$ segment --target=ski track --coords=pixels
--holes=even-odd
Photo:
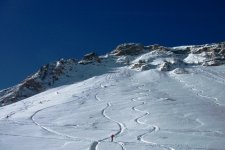
[[[35,115],[39,113],[39,112],[56,106],[61,105],[75,101],[77,100],[73,100],[68,102],[55,105],[44,108],[37,111],[33,113],[33,114],[30,118],[34,124],[35,124],[44,130],[51,133],[62,137],[66,140],[79,141],[87,141],[92,142],[91,147],[90,145],[90,150],[99,150],[98,145],[106,140],[110,138],[111,137],[107,137],[103,139],[96,141],[91,140],[89,139],[76,137],[62,133],[58,132],[54,130],[44,126],[40,124],[34,119]],[[142,142],[145,143],[150,144],[153,146],[159,147],[163,148],[167,150],[174,150],[173,148],[167,147],[163,145],[158,144],[144,140],[144,136],[149,133],[158,131],[161,129],[157,126],[153,125],[148,125],[151,126],[153,128],[149,131],[143,134],[138,136],[137,139]],[[108,102],[106,107],[101,112],[104,117],[111,121],[115,123],[119,126],[119,131],[114,134],[120,137],[126,128],[124,124],[117,121],[113,119],[106,114],[106,110],[110,108],[112,106],[110,102]],[[150,112],[140,110],[135,107],[137,107],[142,105],[146,105],[144,101],[140,101],[133,99],[132,98],[133,101],[142,102],[142,103],[137,106],[131,108],[135,111],[137,111],[145,114],[135,119],[138,124],[147,125],[143,122],[140,121],[140,119],[150,114],[148,113]],[[113,142],[120,145],[122,150],[126,150],[125,146],[123,142]],[[106,76],[106,81],[109,82],[113,78],[111,74],[110,74]],[[146,92],[150,92],[150,90],[144,90],[141,88],[145,86],[146,85],[142,85],[137,88],[144,91],[144,95]],[[103,101],[98,97],[98,93],[96,94],[95,95],[95,99],[99,101]],[[100,83],[100,87],[104,89],[104,88],[108,87]]]
[[[222,76],[217,74],[217,73],[209,69],[205,70],[202,68],[197,68],[199,69],[195,69],[197,70],[205,75],[207,78],[212,79],[213,79],[217,82],[223,84],[225,84],[225,77]]]
[[[95,141],[91,144],[90,149],[91,150],[98,150],[98,146],[99,142],[97,141]]]
[[[15,120],[11,119],[10,118],[14,115],[19,112],[21,112],[28,109],[28,107],[24,101],[23,100],[19,101],[22,102],[24,106],[23,108],[16,111],[11,112],[5,116],[1,118],[0,119],[1,120],[5,121],[5,120],[13,122],[15,124],[21,124]]]
[[[111,107],[111,103],[109,102],[108,102],[106,107],[101,111],[101,113],[103,116],[104,117],[111,121],[115,123],[119,126],[119,131],[114,134],[115,135],[119,136],[120,135],[123,133],[126,128],[124,124],[112,119],[113,118],[111,118],[106,114],[106,110],[110,107]],[[106,141],[104,140],[110,139],[110,137],[106,137],[97,141],[92,142],[91,147],[90,145],[90,150],[97,150],[99,149],[98,146],[100,143]],[[113,79],[112,74],[108,74],[105,79],[106,79],[106,82],[109,83],[111,79],[112,80]],[[123,142],[113,142],[118,144],[120,145],[122,150],[126,150],[126,149]],[[96,94],[95,95],[95,99],[100,102],[103,101],[102,99],[98,97],[98,93]],[[101,83],[100,82],[100,87],[104,89],[104,88],[108,87],[106,86]]]
[[[62,133],[56,131],[50,128],[46,127],[42,125],[36,121],[35,121],[34,117],[40,112],[42,111],[56,106],[65,104],[70,103],[76,101],[78,101],[76,100],[78,99],[67,102],[59,104],[54,105],[40,109],[41,110],[36,111],[32,114],[30,118],[34,124],[38,126],[44,130],[52,134],[54,134],[65,138],[66,139],[72,140],[75,141],[87,141],[92,142],[92,140],[91,139],[83,138],[76,137]]]
[[[214,97],[212,97],[202,94],[205,92],[202,90],[200,90],[195,87],[192,85],[188,84],[184,81],[176,77],[174,76],[176,75],[169,75],[176,80],[177,80],[181,83],[185,85],[186,87],[191,89],[197,96],[208,99],[213,102],[215,102],[213,103],[219,106],[224,106],[224,105],[219,103],[218,100],[219,102],[218,98]]]
[[[40,124],[36,121],[35,121],[34,117],[40,112],[47,109],[57,106],[73,102],[77,101],[79,99],[84,99],[84,97],[80,97],[73,95],[71,96],[74,97],[78,97],[78,99],[63,103],[58,104],[43,108],[34,112],[31,116],[30,118],[34,124],[38,126],[44,130],[52,134],[54,134],[65,138],[70,140],[77,141],[86,141],[93,142],[93,140],[85,138],[82,138],[76,137],[66,134],[58,132],[52,129],[47,127]],[[98,101],[99,100],[101,99],[98,99],[97,95],[96,93],[95,97]],[[91,89],[91,88],[87,90],[89,91],[93,89]],[[90,95],[86,95],[87,98]],[[100,84],[101,86],[101,83]]]
[[[111,103],[109,102],[108,102],[106,107],[102,110],[101,114],[106,118],[111,121],[115,123],[119,126],[119,131],[118,131],[113,135],[117,135],[118,136],[122,134],[126,128],[124,124],[117,121],[111,118],[106,114],[106,110],[111,107]],[[102,142],[108,139],[110,139],[110,137],[107,137],[100,140],[96,141],[95,141],[91,144],[90,149],[91,150],[98,150],[98,145]],[[113,142],[118,144],[120,145],[122,150],[126,150],[126,149],[123,142]]]
[[[141,142],[149,144],[156,147],[160,147],[167,150],[175,150],[174,148],[168,147],[161,144],[159,144],[152,142],[144,140],[144,136],[149,133],[156,132],[157,132],[161,129],[158,126],[154,125],[150,125],[140,121],[138,120],[140,119],[144,117],[145,117],[150,114],[149,112],[140,110],[134,107],[137,107],[145,104],[145,102],[141,101],[143,103],[136,106],[132,107],[132,109],[139,112],[144,113],[144,115],[141,115],[141,116],[134,119],[136,123],[137,122],[138,124],[145,125],[149,125],[147,126],[152,127],[152,129],[145,133],[138,136],[137,135],[137,140],[141,141]],[[133,97],[132,101],[138,102],[138,100],[135,100]]]
[[[134,119],[135,122],[142,125],[147,125],[148,127],[152,127],[152,129],[145,133],[138,136],[137,135],[137,140],[138,140],[144,143],[149,144],[152,146],[159,147],[160,147],[166,150],[175,150],[174,148],[152,142],[144,140],[144,136],[149,133],[156,132],[158,132],[160,129],[161,128],[156,125],[153,125],[147,124],[144,122],[140,121],[140,119],[149,115],[150,113],[148,111],[144,111],[137,108],[138,107],[146,104],[146,102],[141,100],[135,100],[139,97],[135,97],[137,98],[133,98],[130,100],[136,102],[140,102],[142,103],[131,108],[133,110],[141,113],[145,113],[144,114]],[[141,91],[145,93],[147,92],[151,92],[151,90],[147,90],[142,88],[146,85],[141,85],[137,87],[138,89],[143,90]],[[143,94],[143,93],[139,92],[139,94]],[[147,94],[145,95],[147,96],[149,95]],[[134,79],[133,81],[135,81]],[[136,82],[138,82],[137,80]]]
[[[108,102],[106,107],[102,110],[102,115],[109,120],[115,123],[119,126],[119,131],[114,134],[114,135],[118,136],[122,134],[126,128],[124,124],[117,121],[111,118],[106,114],[106,110],[110,108],[111,107],[111,103],[109,102]],[[121,146],[122,150],[126,150],[126,149],[123,142],[114,142],[117,143]],[[101,140],[97,141],[99,142],[103,141],[110,138],[111,137],[106,137],[108,138],[105,138]]]
[[[103,101],[98,97],[98,93],[96,94],[95,95],[95,99],[98,101]]]
[[[49,137],[49,138],[44,137],[28,136],[24,135],[8,134],[0,133],[0,135],[17,136],[25,137],[38,138],[54,139],[59,140],[69,140],[70,142],[77,141],[87,141],[92,143],[89,149],[92,150],[99,150],[99,144],[102,142],[106,142],[105,140],[111,139],[109,138],[111,137],[106,137],[97,141],[94,141],[90,139],[84,138],[75,137],[70,135],[58,132],[52,129],[42,125],[39,123],[34,119],[37,114],[42,111],[56,106],[77,101],[77,98],[76,100],[71,101],[46,107],[36,111],[32,114],[30,118],[34,124],[38,126],[44,130],[52,134],[62,137],[63,138],[53,138]],[[144,136],[150,133],[160,131],[160,127],[159,127],[155,125],[146,124],[145,122],[139,121],[150,114],[148,111],[141,110],[136,108],[146,104],[146,102],[141,100],[137,100],[138,98],[137,96],[136,98],[132,98],[131,101],[136,102],[141,102],[138,105],[131,107],[132,110],[143,114],[133,120],[140,125],[146,125],[152,128],[147,131],[147,132],[137,136],[137,140],[144,143],[149,144],[154,147],[157,147],[162,148],[166,150],[176,150],[173,148],[169,147],[162,144],[159,144],[145,140]],[[192,85],[190,85],[178,78],[174,75],[170,76],[182,83],[187,87],[191,89],[195,94],[201,97],[209,99],[215,103],[216,104],[222,106],[220,105],[223,105],[218,103],[218,98],[204,95],[204,91],[200,90],[199,90]],[[107,110],[113,105],[109,102],[107,102],[105,107],[101,112],[102,116],[115,123],[119,126],[119,130],[115,133],[115,135],[120,136],[123,134],[126,129],[125,125],[122,123],[113,119],[109,116],[107,115],[106,110]],[[210,72],[210,73],[204,70],[200,70],[200,71],[205,72],[207,78],[216,79],[217,82],[221,83],[222,82],[218,80],[223,80],[222,84],[223,82],[224,84],[225,78],[222,77],[217,75]],[[136,88],[142,91],[138,93],[140,94],[147,94],[144,96],[146,96],[150,95],[145,93],[151,92],[151,90],[145,89],[142,88],[146,85],[142,85],[141,86],[137,80],[136,82],[140,85],[139,86]],[[28,104],[27,106],[25,102],[21,101],[24,105],[24,108],[11,113],[7,116],[7,120],[11,121],[8,118],[20,111],[24,111],[24,110],[28,109]],[[120,142],[113,142],[120,145],[122,150],[126,150],[125,145],[126,144],[123,144],[128,142],[124,142],[118,141]],[[105,78],[106,82],[110,82],[113,78],[112,74],[108,74]],[[98,97],[98,93],[97,92],[94,96],[95,99],[100,102],[104,102],[103,101],[102,99]],[[108,87],[102,82],[102,83],[99,84],[100,89],[104,89]],[[200,126],[202,126],[205,124],[202,122],[197,117],[196,121],[199,122]],[[123,71],[124,75],[130,74],[129,73],[129,72]],[[81,98],[83,97],[78,97],[78,99]],[[91,90],[93,89],[88,89]],[[89,96],[91,95],[86,95]]]
[[[0,133],[0,135],[12,136],[19,137],[31,138],[40,139],[48,139],[59,140],[63,140],[64,141],[68,139],[62,138],[55,138],[51,137],[37,136],[32,136],[26,135],[12,134],[4,133]]]
[[[201,90],[199,90],[193,86],[186,83],[186,82],[179,79],[174,76],[171,76],[175,79],[184,84],[185,84],[185,86],[190,88],[195,94],[201,97],[209,99],[215,103],[216,105],[223,106],[223,105],[218,102],[218,98],[214,97],[207,96],[203,94],[205,92]],[[161,147],[167,150],[175,150],[174,148],[170,147],[164,145],[151,142],[144,139],[144,136],[149,133],[155,132],[155,130],[159,130],[158,131],[161,129],[156,129],[157,127],[156,125],[153,129],[148,132],[145,133],[138,136],[137,139],[138,140],[145,143],[150,144],[153,146],[160,147]],[[137,123],[142,124],[142,125],[146,123],[140,121],[138,120],[148,115],[149,114],[148,112],[137,109],[136,107],[138,107],[145,104],[145,102],[144,101],[134,100],[138,98],[133,98],[132,101],[141,102],[143,102],[142,103],[136,106],[132,107],[133,110],[140,112],[145,113],[145,114],[135,119]],[[195,120],[200,124],[199,127],[204,126],[204,122],[203,122],[198,118]],[[137,88],[141,90],[144,86],[145,85],[142,85]],[[183,147],[186,145],[180,145],[179,146]],[[212,131],[214,132],[212,133],[217,133],[217,130],[216,132]],[[201,148],[199,149],[203,149],[205,148]],[[209,75],[208,78],[210,78]],[[220,81],[219,83],[221,83]],[[150,126],[152,126],[151,124]]]
[[[125,129],[126,129],[124,124],[112,119],[112,118],[109,117],[106,113],[106,109],[109,109],[107,108],[111,107],[111,103],[109,102],[108,101],[107,106],[105,109],[102,110],[102,115],[106,118],[112,121],[112,122],[116,122],[114,123],[118,124],[119,128],[119,130],[116,134],[115,132],[115,135],[119,135],[123,133]]]
[[[18,102],[24,103],[23,104],[24,107],[20,109],[19,109],[16,111],[11,112],[5,116],[4,115],[1,119],[0,117],[0,120],[7,119],[8,119],[17,113],[28,109],[28,107],[24,101],[22,100]]]

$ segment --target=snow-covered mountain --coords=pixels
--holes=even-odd
[[[171,47],[166,47],[158,45],[145,46],[141,44],[130,43],[117,46],[112,52],[102,56],[98,56],[94,53],[86,54],[82,60],[78,61],[73,59],[56,61],[40,68],[37,73],[29,77],[16,86],[0,91],[0,100],[3,104],[0,108],[0,150],[26,150],[30,149],[37,150],[43,149],[48,150],[118,150],[144,150],[148,149],[157,150],[224,150],[225,136],[225,98],[224,94],[225,86],[225,58],[224,43]],[[111,143],[111,134],[116,135]]]
[[[20,100],[23,99],[27,98],[36,94],[42,92],[50,87],[55,84],[56,81],[65,76],[68,76],[68,74],[73,68],[73,66],[76,62],[72,59],[66,60],[62,60],[52,63],[45,65],[38,70],[34,75],[28,77],[23,81],[19,84],[13,87],[0,91],[0,102],[4,105],[10,104]]]
[[[70,82],[70,83],[80,81],[92,77],[96,75],[95,73],[99,72],[99,68],[96,70],[91,67],[92,74],[87,75],[88,71],[87,66],[83,67],[85,65],[92,66],[97,64],[100,68],[100,70],[105,69],[101,66],[107,66],[109,61],[115,65],[119,64],[125,66],[129,66],[130,68],[143,71],[144,70],[154,69],[157,68],[162,71],[170,71],[176,68],[175,72],[186,72],[184,65],[204,65],[206,66],[219,65],[223,64],[225,59],[224,57],[225,51],[223,47],[224,43],[216,44],[210,44],[193,46],[165,47],[156,44],[148,46],[143,46],[142,44],[129,43],[125,44],[122,44],[116,47],[116,49],[106,56],[98,56],[94,53],[86,54],[83,59],[79,62],[74,59],[70,59],[66,60],[62,59],[58,61],[45,65],[38,70],[35,74],[28,77],[23,81],[19,84],[4,90],[0,91],[0,102],[2,106],[10,104],[29,97],[44,91],[50,88],[58,86],[63,83]],[[103,71],[100,73],[107,73]],[[102,62],[103,58],[105,60]]]

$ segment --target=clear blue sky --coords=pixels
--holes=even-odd
[[[0,70],[0,89],[2,89],[16,84],[45,64],[56,60],[62,57],[67,58],[79,58],[84,54],[90,51],[95,51],[100,54],[111,51],[116,45],[126,42],[136,42],[145,44],[145,45],[157,43],[167,46],[173,46],[187,44],[199,44],[223,41],[225,40],[225,0],[130,0],[50,0],[0,0]]]

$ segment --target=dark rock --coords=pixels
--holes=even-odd
[[[84,56],[84,60],[92,60],[96,58],[97,57],[99,57],[95,54],[97,53],[91,52],[93,53],[89,53],[85,55]]]
[[[186,49],[173,49],[169,50],[171,51],[175,54],[181,55],[188,54],[191,52],[191,48],[189,47],[184,48]]]
[[[84,56],[82,60],[77,63],[85,65],[87,64],[95,62],[101,63],[101,59],[100,59],[98,55],[97,57],[97,54],[93,52],[91,53],[89,53],[85,55]]]
[[[116,47],[116,49],[111,53],[116,56],[129,55],[135,55],[139,54],[144,50],[144,46],[141,44],[130,43],[126,44],[122,44]]]
[[[160,71],[171,71],[172,69],[172,64],[169,62],[165,62],[161,64],[160,64],[158,68]]]
[[[222,64],[224,64],[224,62],[223,61],[215,60],[210,60],[203,62],[203,64],[201,65],[206,66],[218,66]]]
[[[145,60],[139,60],[138,63],[135,63],[131,65],[131,69],[136,69],[142,71],[148,70],[152,68],[153,68],[153,66],[149,64],[147,64]]]
[[[38,72],[31,76],[28,76],[26,79],[16,86],[0,91],[0,99],[1,105],[7,105],[18,101],[23,99],[34,95],[46,90],[47,89],[54,85],[54,83],[62,77],[67,75],[67,72],[72,71],[73,65],[77,62],[73,59],[69,59],[67,60],[61,59],[61,60],[42,66],[38,71]]]
[[[191,49],[191,53],[195,54],[199,54],[203,52],[209,52],[210,51],[210,47],[209,46],[207,47],[203,47]]]

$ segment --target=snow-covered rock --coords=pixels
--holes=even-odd
[[[192,46],[177,46],[179,47],[174,47],[169,50],[171,51],[175,54],[181,54],[179,55],[186,54],[190,53],[191,49]]]
[[[187,74],[188,72],[186,69],[182,68],[177,68],[172,71],[172,72],[176,74]]]
[[[146,70],[148,67],[149,69],[148,65],[148,63],[147,65],[145,60],[142,60],[138,59],[140,60],[136,63],[134,63],[129,67],[132,69],[142,70]]]
[[[134,58],[133,56],[126,55],[128,56],[124,55],[126,56],[121,56],[115,61],[120,64],[125,64],[126,65],[130,64],[131,60],[132,62]]]
[[[215,60],[209,60],[205,61],[201,64],[204,66],[218,66],[222,64],[224,64],[224,62],[223,61]]]
[[[158,66],[158,70],[161,71],[170,71],[172,68],[172,64],[169,62],[164,62]]]
[[[194,64],[198,65],[203,63],[204,62],[208,59],[206,54],[207,53],[203,52],[199,54],[192,54],[192,53],[187,56],[184,60],[185,63],[190,64]]]
[[[117,48],[113,51],[111,53],[116,56],[129,55],[136,55],[141,53],[142,51],[143,53],[144,47],[142,44],[130,43],[125,43],[127,44],[122,44],[116,47]]]
[[[82,60],[77,63],[85,65],[91,63],[96,62],[100,63],[101,61],[101,60],[97,55],[96,53],[92,52],[93,53],[89,53],[85,55],[84,56]]]
[[[153,65],[149,64],[144,64],[140,67],[140,71],[145,71],[151,69],[155,68],[154,67]]]
[[[54,86],[55,82],[66,76],[68,76],[68,74],[73,68],[74,64],[76,64],[76,60],[72,59],[68,59],[68,60],[61,59],[61,60],[42,66],[34,75],[28,77],[23,81],[19,84],[10,88],[0,91],[0,99],[1,105],[5,105],[13,103],[23,99],[34,95],[44,91],[49,88]]]

